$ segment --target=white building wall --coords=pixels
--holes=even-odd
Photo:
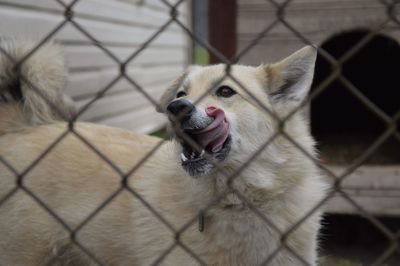
[[[66,92],[75,100],[78,108],[82,108],[88,103],[105,87],[118,77],[120,68],[118,63],[98,47],[93,44],[97,41],[106,47],[119,61],[123,62],[164,25],[170,20],[170,10],[165,4],[158,0],[80,0],[73,7],[73,22],[67,22],[63,24],[65,20],[65,7],[55,0],[0,0],[0,37],[14,36],[32,39],[39,41],[56,28],[62,24],[62,28],[51,38],[63,45],[69,72],[69,84]],[[181,72],[188,61],[189,40],[182,29],[177,25],[172,23],[137,56],[126,66],[126,74],[139,85],[156,101],[174,78]],[[154,106],[130,83],[122,77],[109,89],[104,97],[97,101],[83,113],[80,119],[133,130],[148,133],[162,127],[165,121],[163,116],[155,112]],[[188,11],[187,4],[185,3],[179,7],[179,18],[184,24],[188,24]],[[85,29],[92,39],[79,31],[78,27]],[[67,4],[73,1],[62,0]]]

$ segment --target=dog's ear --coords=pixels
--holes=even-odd
[[[278,102],[281,101],[302,101],[307,96],[313,79],[315,63],[317,54],[317,49],[311,46],[306,46],[279,62],[270,65],[262,66],[267,73],[268,85],[267,89],[272,101]]]
[[[178,90],[182,84],[188,74],[184,73],[175,80],[167,89],[161,97],[158,106],[156,107],[156,111],[161,113],[165,113],[166,109],[166,108],[170,102],[174,99]]]

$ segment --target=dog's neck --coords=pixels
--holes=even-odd
[[[250,207],[247,205],[251,204],[258,207],[263,205],[276,198],[285,191],[285,187],[277,188],[277,184],[273,184],[277,178],[276,172],[268,171],[270,168],[266,167],[267,162],[261,158],[255,160],[246,168],[241,168],[241,163],[228,164],[207,176],[193,177],[188,176],[184,178],[186,181],[189,193],[186,196],[193,200],[193,203],[201,209],[212,205],[222,209],[241,210]]]
[[[264,255],[269,253],[266,247],[272,252],[279,241],[280,234],[276,232],[275,226],[283,232],[297,221],[298,217],[302,217],[302,211],[313,208],[308,203],[316,201],[312,198],[320,197],[313,186],[320,187],[313,177],[317,176],[312,167],[308,167],[307,162],[301,162],[307,166],[297,171],[295,176],[288,174],[293,167],[292,162],[288,161],[278,164],[269,160],[270,156],[266,153],[253,160],[246,169],[239,170],[244,163],[239,161],[227,162],[220,169],[206,176],[191,177],[183,168],[179,168],[172,181],[180,184],[178,193],[180,198],[178,202],[184,204],[187,211],[194,215],[199,215],[198,232],[193,234],[193,238],[205,237],[206,247],[214,251],[219,248],[233,251],[226,257],[230,258],[246,249],[250,253],[259,248],[259,256],[247,257],[241,257],[241,261],[235,265],[244,265],[253,260],[252,265],[258,265],[265,259]],[[299,246],[299,250],[304,247],[305,251],[300,250],[299,253],[309,252],[309,238],[302,237],[303,244]],[[306,182],[308,187],[313,187],[310,191],[301,189],[302,186],[295,185],[296,182]],[[233,239],[248,239],[240,242],[231,241],[229,237]],[[289,254],[284,254],[281,259],[288,260]],[[287,182],[282,182],[283,177]],[[202,228],[205,232],[199,232]],[[217,242],[220,246],[214,246]],[[289,201],[286,197],[291,197]]]

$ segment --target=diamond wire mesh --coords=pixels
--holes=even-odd
[[[92,261],[99,265],[104,265],[84,244],[79,242],[76,237],[80,230],[99,213],[123,191],[128,191],[156,216],[175,236],[175,242],[158,257],[154,259],[153,265],[159,265],[178,245],[202,265],[207,265],[197,254],[180,240],[180,236],[192,225],[197,222],[198,217],[194,217],[179,229],[172,225],[134,189],[128,185],[128,179],[133,174],[160,148],[164,141],[160,141],[152,150],[127,172],[122,171],[118,166],[91,143],[75,130],[74,123],[90,106],[105,95],[121,78],[125,79],[153,105],[158,108],[158,102],[125,72],[125,68],[163,32],[172,24],[176,24],[194,41],[205,48],[226,64],[225,75],[211,88],[200,97],[195,103],[201,102],[208,92],[217,87],[225,78],[229,77],[242,89],[266,112],[280,124],[279,130],[264,142],[254,154],[234,173],[230,174],[222,172],[228,179],[228,189],[219,195],[202,210],[204,214],[221,199],[229,193],[234,193],[264,222],[270,226],[281,235],[281,242],[279,247],[266,257],[262,265],[266,265],[283,249],[288,250],[303,265],[310,265],[286,243],[286,239],[291,233],[338,192],[348,203],[352,205],[376,227],[390,242],[388,247],[371,265],[381,265],[391,257],[395,252],[399,252],[399,244],[400,232],[393,232],[367,211],[342,189],[341,185],[344,180],[375,153],[388,138],[393,136],[400,141],[400,134],[397,130],[397,122],[400,118],[400,109],[393,117],[389,116],[364,95],[342,72],[342,65],[350,59],[360,50],[390,21],[400,26],[400,22],[395,11],[400,1],[394,1],[376,0],[387,8],[387,19],[382,22],[338,59],[333,58],[327,51],[316,47],[318,54],[329,62],[332,69],[331,73],[310,95],[306,100],[283,119],[279,119],[274,112],[270,110],[230,73],[231,65],[238,61],[256,45],[275,27],[279,24],[283,25],[305,44],[313,45],[305,36],[286,20],[285,11],[293,0],[280,1],[270,0],[264,0],[273,4],[276,9],[276,19],[262,31],[258,35],[252,42],[237,53],[236,57],[230,60],[206,41],[199,38],[179,20],[178,7],[186,0],[181,0],[173,4],[165,0],[161,0],[170,10],[170,19],[164,24],[134,52],[123,62],[116,56],[74,19],[74,6],[82,0],[75,0],[66,5],[62,0],[55,0],[65,8],[64,20],[50,32],[28,53],[18,62],[0,47],[0,51],[15,64],[15,70],[18,74],[19,68],[39,49],[67,24],[72,25],[121,67],[119,73],[109,84],[99,91],[95,97],[79,110],[75,116],[68,119],[68,128],[55,140],[27,167],[20,173],[0,155],[0,162],[16,176],[16,186],[0,199],[0,206],[15,194],[18,190],[22,190],[35,201],[70,233],[70,245],[75,245],[89,256]],[[274,224],[234,187],[233,182],[270,143],[278,136],[283,136],[302,152],[306,157],[314,163],[329,177],[334,181],[331,192],[287,230],[283,232]],[[284,123],[305,106],[318,97],[334,80],[339,80],[352,95],[378,117],[387,125],[387,130],[360,156],[340,175],[335,174],[311,155],[297,142],[284,131]],[[105,200],[76,227],[72,228],[39,197],[23,184],[24,178],[33,168],[40,167],[40,163],[68,134],[73,134],[96,154],[121,177],[121,186]],[[26,78],[19,74],[20,79],[27,83],[29,87],[45,100],[61,117],[68,118],[54,104],[41,94],[39,89]],[[201,147],[183,132],[179,128],[175,128],[180,136],[195,149],[200,151]],[[57,255],[47,264],[51,265],[57,261]]]

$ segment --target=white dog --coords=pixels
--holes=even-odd
[[[312,47],[304,48],[278,63],[256,67],[235,65],[230,68],[230,77],[225,77],[225,65],[192,67],[167,90],[160,102],[160,110],[168,114],[175,140],[164,143],[150,156],[146,157],[160,140],[119,129],[86,123],[74,123],[73,132],[68,131],[68,124],[58,120],[62,117],[69,117],[72,112],[61,91],[64,85],[64,73],[56,47],[47,46],[39,50],[20,68],[21,78],[13,74],[11,61],[0,54],[0,87],[6,101],[0,105],[0,156],[22,176],[18,178],[10,167],[0,163],[0,265],[97,265],[150,265],[155,262],[164,265],[267,265],[284,266],[308,264],[317,265],[317,235],[319,228],[319,211],[308,214],[325,195],[325,185],[314,163],[289,138],[299,145],[311,156],[316,157],[306,118],[301,109],[283,123],[279,122],[304,100],[312,82],[316,52]],[[29,45],[20,45],[15,42],[4,47],[16,60],[30,50]],[[48,101],[34,93],[24,79],[29,79]],[[44,152],[44,157],[26,172],[28,167]],[[105,162],[103,156],[114,162],[115,167]],[[99,151],[102,156],[93,151],[88,143]],[[59,137],[59,142],[47,149]],[[18,184],[20,188],[9,195]],[[143,161],[139,167],[131,168]]]

